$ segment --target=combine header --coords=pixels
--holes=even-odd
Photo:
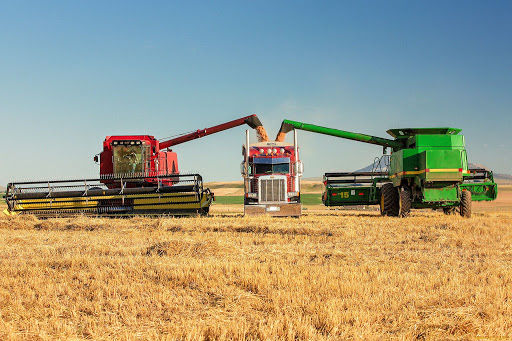
[[[388,139],[288,120],[284,120],[278,135],[278,140],[291,130],[298,129],[383,146],[385,155],[387,148],[391,148],[392,153],[376,159],[372,172],[328,173],[324,175],[325,191],[322,198],[325,206],[366,205],[380,204],[381,215],[408,217],[411,208],[440,208],[447,214],[457,211],[464,217],[471,217],[472,201],[491,201],[497,198],[497,185],[494,181],[492,172],[484,169],[468,169],[468,165],[464,139],[460,129],[452,128],[419,128],[391,129],[387,131],[394,139]]]
[[[144,176],[144,181],[152,182],[156,186],[129,187],[131,181],[143,181],[141,177],[106,176],[99,179],[70,180],[10,183],[7,188],[6,197],[9,212],[33,214],[42,217],[61,216],[69,216],[78,214],[97,215],[114,215],[127,214],[160,215],[164,214],[175,215],[183,215],[193,213],[207,214],[210,205],[213,199],[213,195],[209,189],[203,189],[202,177],[196,173],[189,175],[176,175]],[[107,187],[106,182],[111,188]]]
[[[107,136],[103,143],[103,151],[93,159],[100,164],[100,177],[96,179],[20,182],[8,183],[5,197],[9,214],[34,214],[40,216],[63,216],[80,214],[97,215],[162,215],[207,214],[214,197],[208,188],[203,188],[202,177],[198,174],[179,174],[177,154],[167,148],[245,124],[259,131],[264,131],[260,121],[255,114],[209,128],[193,132],[162,142],[149,135],[119,136]]]

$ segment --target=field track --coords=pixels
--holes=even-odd
[[[84,218],[39,220],[32,217],[0,218],[0,339],[60,339],[79,338],[106,339],[346,339],[511,339],[512,334],[512,214],[508,211],[489,212],[485,209],[478,211],[470,220],[428,212],[416,212],[408,219],[383,218],[377,212],[329,211],[320,207],[310,207],[302,219],[240,218],[240,206],[215,205],[211,218],[109,219]]]

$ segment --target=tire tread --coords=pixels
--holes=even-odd
[[[387,183],[382,186],[381,190],[381,194],[384,198],[384,212],[380,212],[384,215],[389,216],[398,216],[399,212],[398,192],[396,187],[394,187],[392,183]]]
[[[466,218],[470,218],[472,213],[472,199],[471,192],[466,190],[463,190],[461,194],[460,207],[460,214],[461,216]]]

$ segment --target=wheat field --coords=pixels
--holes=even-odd
[[[239,217],[240,207],[214,206],[213,217],[105,219],[81,217],[41,220],[31,216],[0,218],[0,338],[37,340],[56,339],[128,339],[208,340],[225,339],[273,340],[398,339],[436,340],[441,339],[512,339],[512,213],[479,211],[470,219],[417,210],[409,219],[382,217],[377,212],[343,211],[309,208],[302,218]]]

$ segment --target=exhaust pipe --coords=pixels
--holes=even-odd
[[[294,133],[294,144],[295,164],[294,170],[295,182],[295,191],[300,192],[299,166],[298,146],[298,142],[297,129],[293,129]],[[285,135],[286,134],[282,135],[285,136]]]
[[[248,165],[249,153],[250,135],[249,130],[246,130],[246,135],[245,154],[244,173],[244,192],[247,193],[249,192],[249,182]]]

